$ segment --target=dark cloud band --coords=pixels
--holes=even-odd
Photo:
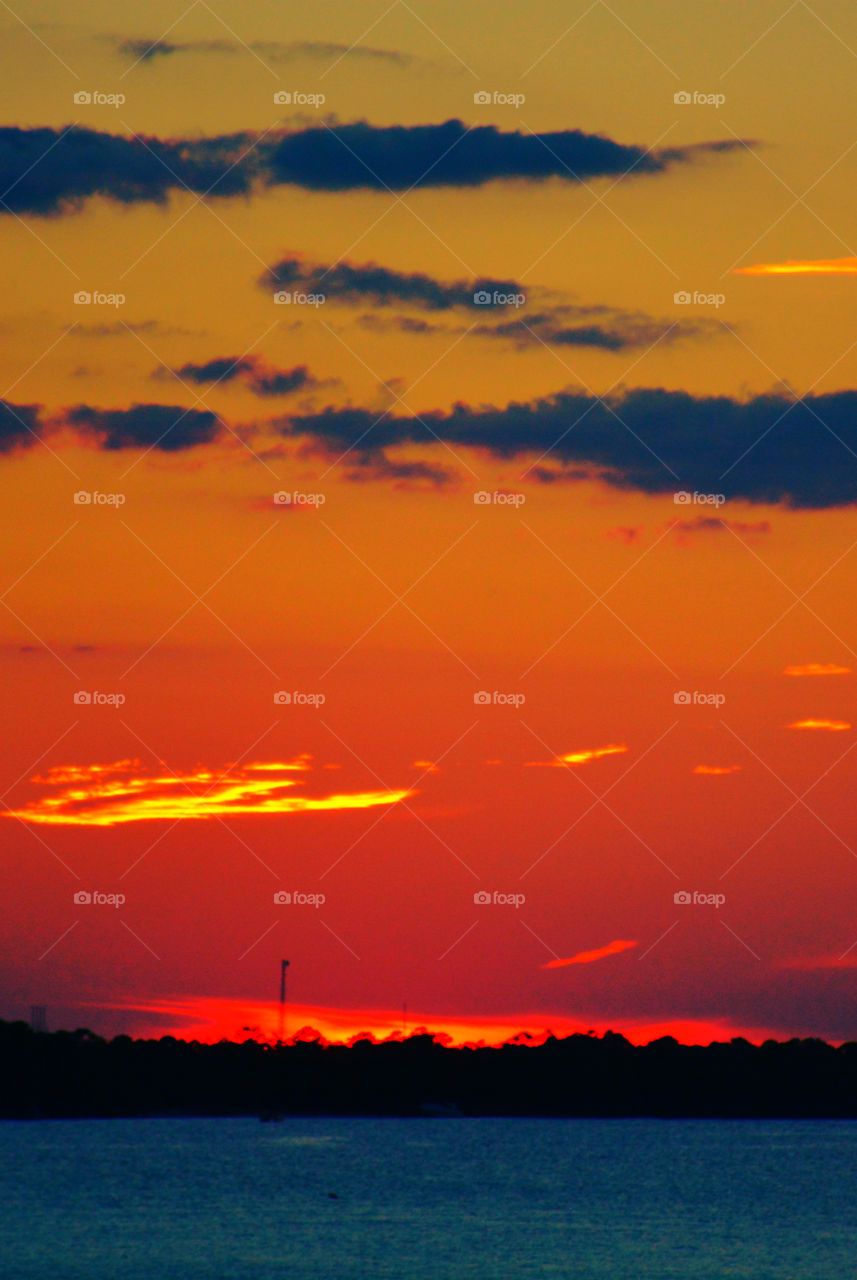
[[[326,127],[322,125],[266,137],[263,141],[248,133],[182,140],[113,135],[75,126],[66,129],[2,127],[0,131],[0,208],[19,214],[50,215],[74,211],[87,199],[100,195],[126,204],[164,201],[170,192],[183,189],[220,198],[247,194],[257,187],[290,184],[318,191],[407,190],[416,187],[472,188],[496,180],[540,181],[553,177],[573,182],[601,176],[653,174],[708,153],[723,152],[744,147],[739,140],[701,144],[656,153],[575,129],[538,135],[501,131],[492,125],[469,128],[456,119],[442,124],[380,127],[363,122]]]
[[[329,409],[322,413],[292,418],[284,432],[316,442],[326,452],[338,455],[355,447],[370,466],[373,453],[399,445],[441,441],[457,449],[471,448],[500,459],[540,460],[530,477],[544,482],[598,476],[615,487],[659,495],[681,491],[801,508],[827,508],[857,503],[857,391],[839,392],[795,401],[776,394],[740,401],[724,397],[697,398],[684,392],[638,389],[602,401],[585,394],[563,393],[546,399],[498,408],[475,408],[458,404],[451,412],[424,414],[419,418],[374,415],[363,409]]]
[[[857,390],[794,399],[776,393],[741,401],[725,397],[697,397],[678,391],[639,388],[603,400],[569,391],[533,402],[481,408],[458,404],[449,413],[433,412],[414,417],[375,414],[362,408],[330,408],[318,413],[285,416],[257,428],[336,457],[345,455],[350,478],[380,479],[393,476],[396,467],[385,451],[415,443],[433,451],[441,442],[457,450],[472,449],[494,459],[519,459],[532,481],[546,483],[596,478],[616,487],[656,495],[687,491],[688,495],[722,495],[727,499],[808,509],[857,505]],[[32,446],[48,432],[70,427],[103,449],[150,448],[173,452],[215,442],[223,431],[212,412],[157,404],[136,404],[127,409],[101,409],[82,405],[45,417],[36,406],[0,402],[0,451]],[[417,462],[422,477],[438,482],[444,478],[431,459]]]

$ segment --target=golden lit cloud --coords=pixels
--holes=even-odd
[[[216,772],[201,768],[185,773],[145,774],[138,760],[126,760],[107,765],[61,766],[31,780],[50,789],[49,793],[3,815],[34,824],[106,826],[145,820],[169,821],[214,819],[224,816],[297,813],[310,811],[359,809],[395,803],[412,793],[408,790],[386,790],[313,796],[293,793],[292,789],[305,783],[292,775],[310,772],[312,756],[302,755],[288,762],[261,762]]]
[[[817,730],[838,732],[850,730],[852,727],[849,722],[829,719],[818,719],[811,718],[794,722],[786,727],[790,729],[803,730]]]
[[[741,771],[741,766],[737,765],[721,766],[706,765],[700,764],[693,769],[693,773],[698,775],[719,776],[732,774]]]
[[[809,664],[787,666],[784,670],[785,676],[798,677],[840,675],[851,674],[850,668],[833,663],[807,663]]]
[[[757,264],[747,267],[736,269],[733,274],[756,276],[772,275],[821,274],[857,274],[857,257],[811,260],[788,260],[782,263]]]
[[[584,764],[603,757],[628,752],[627,744],[609,744],[601,748],[583,749],[565,754],[550,761],[539,761],[527,762],[527,767],[566,767]]]
[[[557,958],[540,966],[544,969],[552,969],[577,964],[583,964],[590,963],[621,952],[639,945],[636,940],[615,940],[601,948],[580,952],[569,958]]]

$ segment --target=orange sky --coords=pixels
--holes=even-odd
[[[3,134],[2,301],[0,464],[6,474],[0,652],[8,726],[0,747],[7,947],[0,965],[0,1017],[47,1005],[49,1025],[232,1034],[270,1019],[284,955],[295,1005],[326,1034],[395,1031],[403,1003],[457,1041],[556,1028],[651,1033],[857,1036],[853,995],[857,852],[853,594],[857,465],[851,204],[857,159],[848,128],[857,16],[843,0],[793,10],[772,30],[766,5],[724,2],[714,25],[675,0],[580,9],[538,0],[523,31],[517,14],[439,0],[425,16],[350,3],[278,16],[254,0],[205,7],[97,1],[75,16],[54,0],[38,0],[25,18],[0,13],[8,76],[0,92],[6,129],[50,131],[25,173],[33,135]],[[247,192],[213,197],[185,189],[110,194],[127,152],[114,149],[93,193],[80,195],[81,169],[65,166],[63,128],[91,129],[93,172],[108,136],[164,152],[175,165],[201,163],[200,138],[259,168]],[[466,129],[416,182],[342,185],[356,125],[404,130],[403,173],[429,127],[453,120]],[[279,179],[265,149],[312,130],[336,150],[318,182]],[[635,163],[579,180],[555,156],[578,155],[580,130],[596,158],[614,146],[640,148]],[[275,303],[270,274],[291,261],[302,289],[327,288],[324,304]],[[493,168],[484,182],[439,178],[458,153]],[[521,305],[471,301],[485,282],[522,291]],[[38,180],[57,184],[57,206],[38,211]],[[686,399],[645,401],[644,388]],[[279,92],[326,98],[277,103]]]

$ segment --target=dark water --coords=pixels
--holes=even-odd
[[[0,1272],[5,1280],[126,1277],[132,1280],[285,1277],[353,1280],[377,1277],[516,1280],[520,1277],[567,1277],[576,1280],[719,1277],[752,1280],[842,1280],[857,1268],[857,1125],[846,1122],[570,1121],[520,1120],[287,1120],[277,1125],[242,1119],[0,1123]]]

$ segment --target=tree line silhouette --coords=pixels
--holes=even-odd
[[[757,1046],[741,1038],[704,1047],[683,1045],[668,1036],[638,1047],[617,1033],[575,1035],[531,1045],[523,1038],[498,1048],[450,1048],[425,1033],[381,1043],[366,1037],[346,1046],[310,1039],[275,1045],[254,1040],[208,1044],[174,1039],[136,1040],[122,1034],[108,1041],[88,1030],[36,1032],[25,1022],[0,1022],[0,1118],[49,1118],[255,1115],[272,1120],[286,1115],[412,1116],[425,1115],[587,1117],[857,1118],[857,1042],[835,1047],[819,1039],[769,1040]]]

